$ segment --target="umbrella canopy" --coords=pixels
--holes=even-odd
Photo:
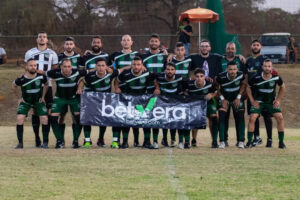
[[[186,12],[181,13],[179,17],[179,21],[181,21],[185,18],[188,18],[190,22],[196,22],[209,23],[213,23],[219,20],[219,15],[211,10],[203,8],[193,8],[195,9],[191,9],[184,11]]]

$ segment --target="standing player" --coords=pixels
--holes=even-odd
[[[121,91],[119,87],[116,87],[115,90],[116,93],[123,93],[131,95],[141,95],[146,93],[148,84],[154,82],[154,74],[151,73],[147,71],[143,71],[143,66],[142,59],[139,57],[135,57],[132,62],[131,67],[131,69],[125,71],[119,75],[117,81],[120,82],[126,82],[126,85],[125,90]],[[144,140],[143,147],[146,148],[152,148],[152,146],[150,140],[150,128],[144,128]],[[123,143],[121,147],[124,148],[128,148],[128,140],[129,128],[124,128],[123,131]],[[158,84],[155,83],[155,87],[154,94],[159,94],[159,88]],[[134,139],[134,143],[135,143],[139,142],[138,141],[136,137]]]
[[[37,72],[37,65],[35,59],[28,59],[25,68],[25,73],[22,77],[18,78],[14,81],[12,86],[13,90],[16,95],[18,100],[17,121],[17,127],[16,125],[17,133],[17,137],[19,142],[16,149],[23,148],[23,127],[24,121],[29,111],[32,107],[34,109],[36,114],[40,117],[42,124],[42,128],[44,143],[42,147],[44,148],[48,148],[47,141],[48,143],[48,130],[47,126],[48,122],[47,110],[44,101],[44,97],[46,93],[48,88],[47,77],[38,73]],[[18,86],[21,87],[22,95],[20,95],[17,89]]]
[[[47,47],[48,40],[47,33],[45,32],[39,32],[36,40],[37,44],[37,47],[35,47],[27,51],[25,55],[25,62],[26,62],[31,58],[33,58],[37,63],[37,72],[43,74],[47,71],[57,68],[58,62],[58,58],[56,53],[52,50]],[[52,83],[49,79],[48,84],[49,87],[45,97],[46,106],[48,110],[49,116],[48,114],[48,119],[49,119],[47,128],[48,134],[49,136],[50,128],[50,118],[51,120],[50,111],[53,102],[52,87]],[[41,143],[39,135],[40,120],[39,116],[38,116],[34,113],[32,116],[32,124],[35,135],[36,146],[39,147],[41,146]],[[43,143],[48,144],[48,141],[47,141],[43,139]]]
[[[262,72],[262,66],[265,59],[267,59],[266,57],[260,54],[260,53],[262,46],[260,41],[258,40],[253,40],[251,45],[252,55],[251,57],[247,59],[246,66],[248,70],[248,80],[249,80],[257,74],[261,74]],[[272,123],[271,114],[266,111],[266,109],[263,109],[261,113],[264,119],[266,129],[267,133],[267,138],[268,136],[266,147],[270,147],[272,143]],[[260,138],[259,127],[259,119],[258,117],[255,123],[255,127],[253,145],[254,146],[262,144],[262,139]],[[247,105],[248,114],[250,114],[250,110],[251,104],[249,100],[248,98]]]
[[[200,96],[204,97],[207,101],[207,118],[209,118],[212,123],[212,148],[218,148],[218,144],[217,140],[218,134],[218,125],[217,110],[216,105],[213,100],[213,98],[215,95],[215,88],[214,88],[212,83],[208,81],[205,80],[205,72],[203,69],[197,68],[194,72],[194,74],[195,80],[189,80],[184,90],[190,95],[193,97],[194,96]]]
[[[48,77],[53,78],[56,82],[57,87],[54,100],[52,105],[51,112],[51,122],[53,131],[55,136],[57,140],[56,147],[54,148],[64,148],[63,137],[59,129],[58,120],[60,114],[65,111],[65,106],[70,106],[70,109],[75,120],[75,125],[73,133],[73,139],[72,148],[79,148],[78,139],[80,135],[80,102],[79,98],[77,94],[78,83],[81,77],[86,75],[86,70],[80,70],[72,69],[72,62],[67,57],[61,61],[60,69],[49,70],[46,74]]]
[[[285,89],[285,85],[279,75],[273,69],[272,60],[266,59],[263,64],[262,68],[263,72],[259,74],[257,74],[249,80],[249,85],[252,89],[247,91],[248,96],[252,106],[250,110],[250,117],[248,125],[248,142],[246,147],[251,148],[253,145],[252,140],[254,129],[254,125],[256,120],[261,112],[264,108],[271,114],[273,115],[277,122],[277,126],[279,139],[279,148],[286,148],[284,141],[284,122],[280,107],[280,102],[284,94]],[[276,94],[276,85],[280,86],[277,96]]]
[[[238,148],[244,148],[244,131],[245,125],[244,114],[245,108],[244,103],[241,99],[241,97],[244,92],[246,88],[246,84],[245,76],[243,72],[238,71],[237,65],[234,61],[230,61],[228,65],[226,72],[223,72],[218,75],[216,79],[216,83],[219,95],[220,95],[219,112],[219,131],[220,141],[219,148],[225,148],[225,139],[224,135],[225,127],[225,121],[227,114],[228,110],[232,107],[234,117],[238,133],[237,132],[238,140]]]

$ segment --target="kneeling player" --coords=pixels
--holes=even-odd
[[[28,59],[25,67],[26,73],[21,77],[16,79],[13,83],[12,87],[17,97],[19,105],[17,112],[17,137],[19,142],[16,149],[23,148],[23,127],[24,121],[29,111],[32,107],[34,109],[36,114],[39,116],[42,123],[43,141],[42,148],[48,148],[48,127],[47,129],[48,122],[47,109],[44,102],[44,98],[47,91],[48,90],[47,77],[41,74],[37,74],[37,65],[35,59]],[[21,86],[22,95],[21,97],[17,89],[18,86]]]
[[[186,91],[189,95],[194,96],[204,96],[207,101],[207,117],[211,119],[212,123],[212,148],[217,148],[218,146],[217,142],[218,130],[218,122],[216,110],[216,105],[214,102],[213,98],[215,95],[215,90],[211,82],[205,81],[205,72],[203,69],[197,68],[194,72],[195,80],[190,80],[187,85]],[[197,133],[197,131],[199,130],[195,129],[192,131]]]
[[[251,88],[247,89],[247,93],[251,103],[251,107],[250,112],[251,113],[248,125],[248,142],[246,147],[251,148],[252,146],[252,141],[254,129],[254,125],[256,120],[259,116],[262,110],[265,109],[271,114],[273,115],[277,122],[277,126],[279,139],[279,148],[285,149],[286,147],[283,141],[284,139],[284,122],[280,107],[280,102],[284,94],[285,89],[285,85],[280,77],[277,73],[273,71],[273,65],[271,60],[266,59],[263,64],[262,68],[263,72],[261,74],[257,74],[249,80],[249,85]],[[277,96],[276,94],[276,85],[280,86]]]
[[[232,106],[235,121],[237,129],[238,143],[238,148],[244,148],[244,139],[245,123],[244,116],[245,108],[244,103],[241,99],[241,95],[244,93],[246,86],[245,77],[242,71],[238,71],[237,64],[233,61],[228,63],[226,72],[223,72],[218,75],[216,79],[216,83],[219,95],[220,95],[219,112],[219,129],[220,143],[219,148],[225,148],[225,133],[224,135],[225,127],[225,123],[228,111]]]

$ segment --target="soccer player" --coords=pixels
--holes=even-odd
[[[164,71],[166,73],[157,74],[156,80],[158,83],[160,87],[161,95],[171,96],[174,95],[183,95],[183,83],[181,75],[177,74],[176,73],[176,67],[174,63],[167,63],[167,64]],[[179,141],[178,148],[182,149],[185,148],[190,148],[190,144],[189,129],[188,131],[184,130],[178,130],[179,136]],[[168,146],[167,135],[168,129],[163,129],[163,137],[162,142],[163,146],[167,147]],[[176,129],[170,129],[171,135],[171,139],[172,143],[171,147],[175,147],[175,139]],[[157,149],[158,147],[157,138],[154,138],[153,147],[153,148]],[[183,137],[185,137],[185,145],[183,145]]]
[[[143,63],[141,58],[139,57],[135,57],[132,62],[131,67],[131,69],[125,71],[118,76],[117,81],[120,82],[125,82],[126,84],[125,90],[122,90],[118,87],[115,88],[115,92],[119,94],[123,93],[131,95],[141,95],[146,93],[148,85],[153,83],[155,84],[155,87],[154,94],[159,94],[159,88],[158,84],[154,83],[154,79],[154,74],[151,73],[147,71],[143,71]],[[150,128],[144,128],[144,138],[143,147],[146,148],[152,148],[152,146],[150,140]],[[121,146],[123,148],[128,148],[128,138],[129,128],[124,128],[123,135],[123,142]],[[134,143],[137,143],[138,141],[136,137],[134,137]]]
[[[241,101],[241,97],[244,92],[246,88],[246,82],[244,72],[238,71],[237,64],[233,61],[228,63],[226,72],[221,72],[216,78],[216,86],[218,90],[218,94],[220,95],[219,109],[219,131],[220,141],[219,148],[225,148],[225,140],[224,136],[225,126],[225,121],[227,114],[228,110],[232,107],[234,118],[238,128],[238,148],[244,148],[244,132],[245,126],[244,113],[245,109],[244,102]]]
[[[106,63],[106,59],[102,58],[100,58],[96,60],[96,71],[93,71],[89,73],[85,76],[84,80],[80,82],[79,87],[81,90],[85,84],[85,88],[84,91],[89,92],[89,91],[106,92],[111,92],[111,86],[112,80],[125,70],[132,68],[130,67],[132,66],[128,66],[121,68],[123,69],[115,69],[110,73],[106,72],[108,71],[108,67]],[[119,148],[118,139],[119,138],[118,133],[114,132],[113,133],[113,141],[111,147],[114,148]],[[83,147],[88,148],[91,146],[91,140],[89,136],[85,134],[85,142],[83,146]],[[99,129],[99,137],[98,142],[100,139],[104,135],[106,128],[105,126],[100,126]]]
[[[264,60],[268,58],[264,56],[260,54],[260,53],[262,46],[260,41],[258,40],[253,40],[251,45],[252,55],[251,57],[247,59],[246,65],[248,72],[248,80],[249,80],[257,74],[261,74],[262,70],[262,67]],[[266,111],[266,109],[263,109],[261,113],[264,119],[265,127],[266,127],[267,137],[268,137],[266,147],[270,147],[271,144],[272,146],[272,123],[271,114]],[[259,119],[258,117],[255,123],[255,127],[253,145],[254,146],[262,144],[262,139],[260,138],[259,127]],[[247,105],[247,109],[249,115],[250,113],[251,104],[248,98]]]
[[[271,60],[265,59],[262,68],[262,73],[256,75],[249,80],[249,86],[252,89],[247,89],[247,93],[252,106],[250,110],[250,117],[248,125],[248,141],[246,147],[251,148],[253,145],[252,141],[253,137],[253,133],[255,128],[255,122],[264,108],[271,114],[273,115],[277,122],[277,126],[279,139],[279,148],[286,148],[284,141],[284,121],[282,113],[280,107],[280,103],[285,91],[285,85],[282,80],[280,76],[273,70],[273,65]],[[279,86],[279,90],[276,96],[276,88],[277,84]]]
[[[241,55],[236,55],[236,46],[234,42],[228,42],[226,45],[225,54],[222,59],[221,62],[222,68],[222,72],[224,72],[228,69],[227,68],[228,63],[233,61],[236,63],[238,70],[239,71],[243,72],[245,75],[246,83],[247,81],[247,70],[245,66],[245,62],[246,62],[245,58]],[[224,132],[225,142],[225,146],[229,146],[228,141],[228,130],[229,126],[230,108],[227,113],[227,115],[225,119],[225,128]],[[242,96],[241,100],[243,103],[246,97],[246,90]],[[237,123],[235,127],[236,129],[236,134],[240,133],[239,132],[238,129],[240,129],[236,126],[238,125]],[[236,146],[238,146],[238,141],[239,137],[237,134],[236,137],[237,141]]]
[[[39,32],[36,40],[37,44],[37,47],[35,47],[27,51],[25,55],[25,62],[32,58],[37,62],[37,72],[43,74],[47,71],[57,68],[58,62],[58,58],[56,53],[52,50],[47,47],[48,40],[47,33],[45,32]],[[52,104],[53,100],[52,89],[52,84],[51,80],[48,80],[48,90],[45,97],[46,107],[48,110],[48,122],[47,131],[49,136],[50,128],[50,119],[51,121],[50,111]],[[39,135],[40,120],[39,116],[34,113],[33,112],[32,119],[32,124],[35,135],[36,146],[39,147],[41,146],[41,141]],[[47,146],[48,141],[43,140],[43,143]],[[47,139],[48,137],[45,136]]]
[[[127,66],[131,66],[131,63],[134,57],[138,56],[140,54],[136,51],[132,51],[131,47],[132,47],[133,42],[131,36],[127,34],[125,35],[123,35],[121,41],[122,50],[114,53],[110,55],[110,59],[113,64],[114,69],[121,69]],[[121,131],[124,129],[121,127],[112,127],[113,135],[118,135],[118,142],[120,142],[120,137]],[[120,84],[117,86],[113,86],[115,87],[114,88],[118,87],[122,90],[126,89],[125,88],[125,83],[120,83],[116,81],[114,81],[114,85],[116,84]],[[136,147],[140,146],[139,143],[135,143],[134,146]]]
[[[148,71],[155,74],[162,73],[163,73],[163,69],[165,64],[167,61],[167,57],[168,53],[166,49],[160,48],[161,44],[160,37],[158,34],[153,34],[150,36],[149,43],[149,51],[142,55],[140,56],[142,57],[144,66],[146,67]],[[153,93],[155,88],[154,81],[153,81],[148,85],[147,91],[148,95]],[[155,128],[152,129],[153,133],[153,140],[158,137],[159,131],[159,129]],[[134,134],[138,141],[138,129],[134,129]]]
[[[86,70],[77,70],[72,68],[72,63],[70,59],[66,58],[61,61],[60,69],[49,70],[46,74],[48,77],[53,78],[56,82],[57,87],[54,100],[52,105],[51,112],[51,123],[54,134],[57,140],[55,148],[64,148],[63,137],[60,130],[58,123],[58,119],[60,114],[65,111],[65,106],[69,106],[74,119],[75,119],[75,125],[73,133],[73,139],[72,148],[79,148],[78,139],[80,135],[80,102],[78,94],[77,96],[78,90],[78,85],[79,81],[82,77],[86,75]]]
[[[174,63],[176,67],[176,74],[179,74],[183,77],[181,78],[189,79],[189,72],[191,64],[191,58],[187,57],[185,57],[185,51],[184,44],[180,42],[177,42],[176,45],[175,50],[175,54],[173,58],[172,59],[172,63]]]
[[[25,68],[25,73],[22,77],[18,78],[13,82],[12,86],[13,90],[16,95],[18,100],[17,121],[17,127],[16,125],[17,133],[17,137],[19,142],[15,149],[23,148],[23,127],[24,121],[29,111],[32,107],[34,109],[36,114],[39,116],[42,123],[42,128],[44,144],[41,146],[44,148],[48,148],[48,130],[47,126],[48,122],[48,115],[44,100],[44,98],[48,88],[47,77],[41,74],[37,73],[37,65],[35,60],[31,58],[27,62]],[[22,95],[20,95],[18,91],[18,87],[21,87]]]
[[[102,40],[100,36],[94,36],[92,39],[91,47],[92,51],[88,50],[84,56],[82,58],[80,62],[80,66],[86,67],[84,68],[90,72],[93,71],[95,71],[96,61],[97,59],[102,58],[106,59],[107,60],[107,64],[110,65],[111,63],[109,59],[109,55],[106,53],[102,52]],[[99,131],[103,134],[101,134],[100,140],[98,140],[97,145],[100,147],[105,147],[104,135],[105,131],[103,129]],[[83,125],[85,138],[89,138],[90,136],[91,130],[91,126],[84,126]],[[85,143],[87,141],[84,141],[84,145]],[[90,143],[92,143],[91,140]]]
[[[217,140],[218,134],[218,127],[217,108],[213,98],[216,94],[215,91],[216,91],[211,82],[205,80],[205,72],[203,69],[197,68],[194,72],[194,76],[195,80],[190,80],[184,89],[186,94],[187,94],[193,97],[194,96],[203,96],[207,101],[207,118],[209,118],[212,123],[212,148],[218,148],[218,144]]]

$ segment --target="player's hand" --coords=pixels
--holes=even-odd
[[[172,58],[174,55],[170,53],[167,58],[167,62],[172,62]]]
[[[82,88],[78,88],[76,94],[77,94],[81,95],[83,91]]]
[[[162,45],[161,48],[161,49],[163,53],[164,54],[168,55],[168,53],[166,47]]]
[[[213,79],[207,76],[206,78],[205,76],[205,80],[211,83],[213,82]]]
[[[273,103],[273,107],[275,108],[279,108],[280,106],[280,101],[278,100],[274,100]]]
[[[113,69],[109,67],[106,67],[107,74],[108,72],[109,74],[113,72]]]
[[[223,100],[222,100],[221,104],[222,102],[222,106],[226,111],[228,108],[228,106],[229,102],[225,99]]]
[[[208,93],[205,97],[206,100],[211,100],[213,96],[210,92],[209,95]]]
[[[22,101],[23,103],[23,99],[21,98],[19,99],[18,100],[18,104],[19,106]]]
[[[148,69],[144,66],[142,66],[142,72],[146,72],[147,70]]]
[[[120,88],[115,88],[115,93],[117,94],[121,94],[122,92]]]
[[[160,89],[155,89],[153,93],[155,95],[159,95],[160,93]]]
[[[246,59],[243,55],[239,54],[238,56],[241,62],[244,64],[246,63]]]
[[[255,101],[251,102],[251,103],[253,107],[258,109],[259,107],[259,102],[258,101]]]
[[[92,51],[91,50],[87,50],[84,52],[84,56],[85,56],[90,53],[91,55]]]
[[[240,105],[241,101],[240,103],[240,99],[235,99],[233,102],[236,109],[238,109]]]
[[[41,74],[45,75],[45,71],[41,70],[37,70],[36,72],[40,74]]]

